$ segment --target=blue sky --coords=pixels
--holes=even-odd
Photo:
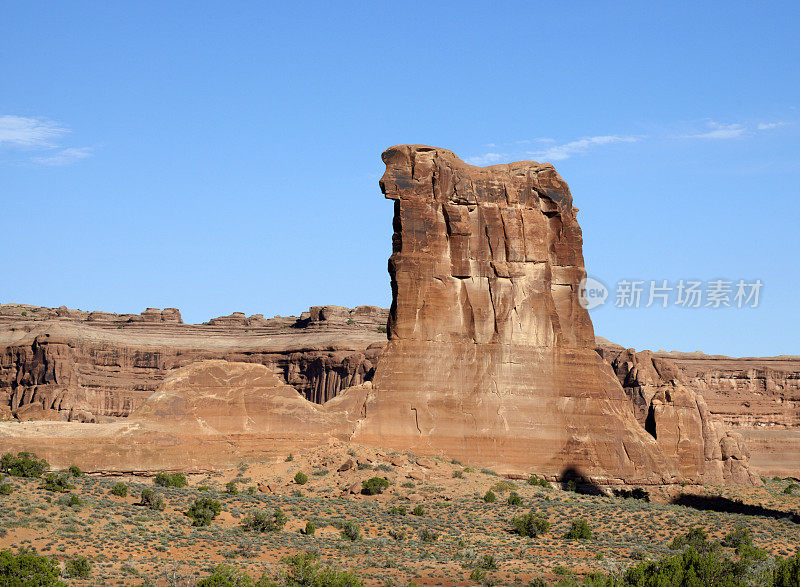
[[[379,193],[380,153],[393,144],[421,143],[450,148],[470,163],[483,164],[529,159],[552,161],[571,187],[584,233],[586,269],[613,290],[619,280],[762,280],[759,308],[614,308],[612,301],[591,312],[597,333],[627,346],[744,355],[800,354],[798,255],[800,248],[800,66],[800,3],[473,2],[333,3],[75,2],[5,2],[0,9],[0,242],[5,258],[0,301],[123,312],[175,305],[192,323],[235,311],[289,316],[317,304],[390,304],[388,277],[392,207]]]

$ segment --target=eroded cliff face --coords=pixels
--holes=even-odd
[[[800,476],[800,357],[734,358],[693,353],[637,352],[601,339],[598,351],[612,367],[633,404],[638,419],[660,441],[670,443],[676,432],[693,435],[702,432],[706,448],[713,450],[712,469],[723,468],[722,476],[742,477],[745,467],[762,475]],[[669,434],[664,431],[666,422],[671,422]]]
[[[214,359],[263,364],[314,403],[325,403],[346,388],[371,380],[379,353],[386,339],[385,330],[387,310],[370,306],[351,309],[334,306],[315,307],[300,317],[264,319],[261,315],[247,317],[238,313],[214,319],[205,325],[184,325],[177,310],[148,309],[140,315],[9,305],[0,306],[0,418],[16,417],[21,420],[60,420],[92,422],[128,416],[152,394],[171,371],[201,360]]]
[[[600,482],[658,483],[709,479],[751,482],[749,475],[730,475],[720,466],[719,439],[711,431],[694,394],[683,390],[656,415],[662,430],[661,441],[649,434],[615,376],[594,351],[594,334],[587,311],[578,304],[577,287],[584,276],[582,237],[568,187],[551,165],[526,162],[478,168],[463,163],[450,151],[423,146],[397,146],[382,154],[387,170],[380,184],[386,197],[395,201],[393,251],[389,266],[394,297],[389,320],[389,342],[380,359],[367,405],[367,418],[360,425],[356,438],[375,445],[403,448],[485,463],[507,472],[537,471],[557,478],[573,471]],[[683,431],[688,420],[701,426],[695,431]]]

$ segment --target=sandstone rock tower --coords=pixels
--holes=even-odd
[[[449,150],[414,145],[392,147],[382,154],[387,170],[380,183],[384,195],[394,201],[393,253],[389,262],[393,300],[388,326],[389,342],[380,358],[365,413],[354,437],[359,441],[497,466],[507,472],[538,472],[560,477],[574,470],[597,481],[640,483],[699,481],[703,474],[703,437],[690,440],[700,455],[700,466],[680,467],[678,453],[666,452],[636,419],[631,403],[613,373],[595,352],[593,326],[586,310],[578,304],[578,284],[585,275],[581,233],[569,188],[550,164],[523,162],[480,168],[465,164]]]

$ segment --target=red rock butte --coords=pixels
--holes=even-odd
[[[76,464],[90,470],[203,469],[247,459],[262,459],[336,440],[452,458],[509,474],[542,474],[552,479],[577,474],[596,482],[642,484],[723,482],[757,484],[761,481],[749,470],[747,449],[740,435],[729,433],[706,406],[702,397],[662,366],[648,391],[622,385],[632,377],[617,354],[614,370],[596,351],[593,327],[587,311],[578,303],[578,285],[585,276],[581,232],[569,188],[551,165],[527,161],[481,168],[465,164],[449,150],[417,145],[392,146],[382,156],[387,169],[380,183],[384,195],[394,202],[393,251],[389,263],[393,299],[387,325],[389,341],[382,351],[370,344],[373,354],[353,354],[344,376],[322,390],[304,375],[300,380],[321,403],[311,403],[267,367],[232,361],[251,360],[254,349],[218,352],[230,361],[210,360],[213,348],[185,355],[197,359],[183,367],[178,361],[152,394],[141,402],[125,419],[107,423],[48,422],[0,423],[3,449],[34,450],[56,463]],[[266,329],[267,320],[231,315],[212,324],[221,328],[242,322]],[[303,361],[270,348],[270,354],[296,371],[303,368]],[[173,312],[160,318],[162,322],[180,322]],[[62,391],[50,389],[47,395],[65,399]],[[355,385],[340,391],[340,381]],[[47,373],[47,365],[29,372]]]

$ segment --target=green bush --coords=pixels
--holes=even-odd
[[[42,487],[49,491],[65,493],[74,488],[75,486],[69,482],[69,477],[62,475],[58,475],[54,473],[48,473],[45,477]]]
[[[82,470],[78,467],[75,465],[73,465],[69,467],[68,472],[70,476],[77,477],[82,477],[84,474]]]
[[[800,548],[794,556],[777,560],[773,575],[774,587],[797,587],[800,583]]]
[[[126,497],[128,493],[128,487],[125,483],[121,482],[117,482],[110,491],[111,494],[117,496],[122,497]]]
[[[13,492],[13,488],[11,484],[7,483],[4,483],[0,484],[0,495],[11,495]]]
[[[570,528],[564,535],[565,538],[581,540],[587,540],[592,538],[592,531],[586,520],[582,519],[576,519],[571,522]]]
[[[513,531],[522,536],[534,538],[546,534],[549,530],[551,524],[547,520],[537,517],[535,513],[532,511],[523,516],[512,519],[511,523],[513,528]]]
[[[230,495],[238,495],[239,491],[237,486],[235,482],[233,481],[229,481],[231,482],[226,483],[226,493]]]
[[[715,544],[708,542],[708,533],[702,528],[696,527],[689,530],[689,532],[684,536],[675,537],[669,546],[670,549],[677,550],[687,547],[692,547],[696,552],[703,553],[713,550]]]
[[[185,515],[193,520],[192,525],[197,527],[210,525],[211,521],[217,517],[221,511],[221,506],[220,502],[208,497],[197,498]]]
[[[379,477],[373,477],[368,480],[362,481],[362,494],[369,495],[375,495],[380,494],[389,487],[389,483],[387,479]]]
[[[482,555],[476,562],[476,568],[487,570],[495,570],[498,568],[497,563],[493,555]]]
[[[165,504],[163,498],[152,490],[148,489],[144,489],[141,493],[141,500],[140,505],[145,506],[153,510],[161,511],[165,509]]]
[[[169,474],[161,472],[157,474],[154,479],[155,486],[179,488],[188,486],[188,481],[183,473],[177,473]]]
[[[464,477],[464,474],[462,470],[455,470],[454,472],[453,470],[452,477],[454,478],[458,478],[460,479]]]
[[[355,522],[351,521],[346,521],[342,526],[341,531],[341,535],[348,540],[353,541],[359,540],[361,537],[361,532],[359,526]]]
[[[270,513],[262,511],[249,512],[243,520],[242,527],[246,530],[260,532],[276,532],[281,530],[286,523],[287,518],[284,512],[278,506]]]
[[[312,522],[308,521],[306,525],[303,533],[308,536],[311,536],[315,534],[316,527]]]
[[[19,452],[16,457],[10,453],[4,454],[0,459],[0,472],[8,474],[15,477],[32,478],[37,478],[49,470],[49,465],[46,460],[42,459],[39,460],[34,453],[26,452]]]
[[[59,502],[62,505],[66,507],[79,508],[83,505],[83,501],[76,495],[70,493],[69,497],[65,496],[60,499]]]
[[[425,511],[422,505],[417,505],[412,509],[411,514],[417,516],[423,516],[425,515]]]
[[[552,488],[552,486],[546,479],[537,477],[536,475],[531,475],[527,480],[527,484],[534,486],[539,486],[545,488]]]
[[[484,494],[483,499],[486,503],[493,503],[496,501],[496,497],[495,493],[490,490],[489,490]]]
[[[419,536],[422,541],[426,543],[431,543],[436,541],[439,537],[438,533],[434,531],[427,528],[423,528],[419,533]]]
[[[295,483],[299,485],[303,485],[307,483],[308,479],[307,475],[300,471],[294,476],[294,479]]]
[[[798,487],[798,485],[792,482],[783,490],[784,495],[785,494],[793,494],[794,490]]]
[[[508,505],[515,506],[520,506],[524,503],[522,499],[516,491],[512,491],[509,496],[507,500]]]
[[[0,551],[0,585],[7,585],[13,587],[39,587],[66,587],[66,583],[58,580],[59,574],[59,566],[55,560],[45,556],[38,555],[35,550],[20,548],[16,555],[9,549]]]
[[[631,490],[625,489],[614,489],[613,492],[616,497],[628,499],[636,499],[641,500],[646,502],[650,502],[649,492],[641,488],[635,488]]]
[[[390,508],[388,513],[391,514],[401,515],[403,516],[407,514],[407,508],[404,506],[395,506],[391,508]]]
[[[752,537],[749,529],[739,526],[741,527],[737,527],[726,535],[721,542],[722,546],[738,549],[741,545],[752,545]]]
[[[276,585],[266,577],[266,573],[258,580],[255,581],[242,571],[231,565],[225,564],[220,564],[215,567],[210,575],[196,583],[196,587],[268,587]]]
[[[288,566],[285,582],[289,586],[332,587],[360,587],[364,584],[358,579],[355,573],[347,571],[339,571],[329,567],[325,567],[317,562],[318,554],[305,553],[289,557],[283,560]]]
[[[68,560],[65,565],[65,571],[64,573],[67,578],[87,578],[91,575],[92,565],[85,556],[77,556]]]

